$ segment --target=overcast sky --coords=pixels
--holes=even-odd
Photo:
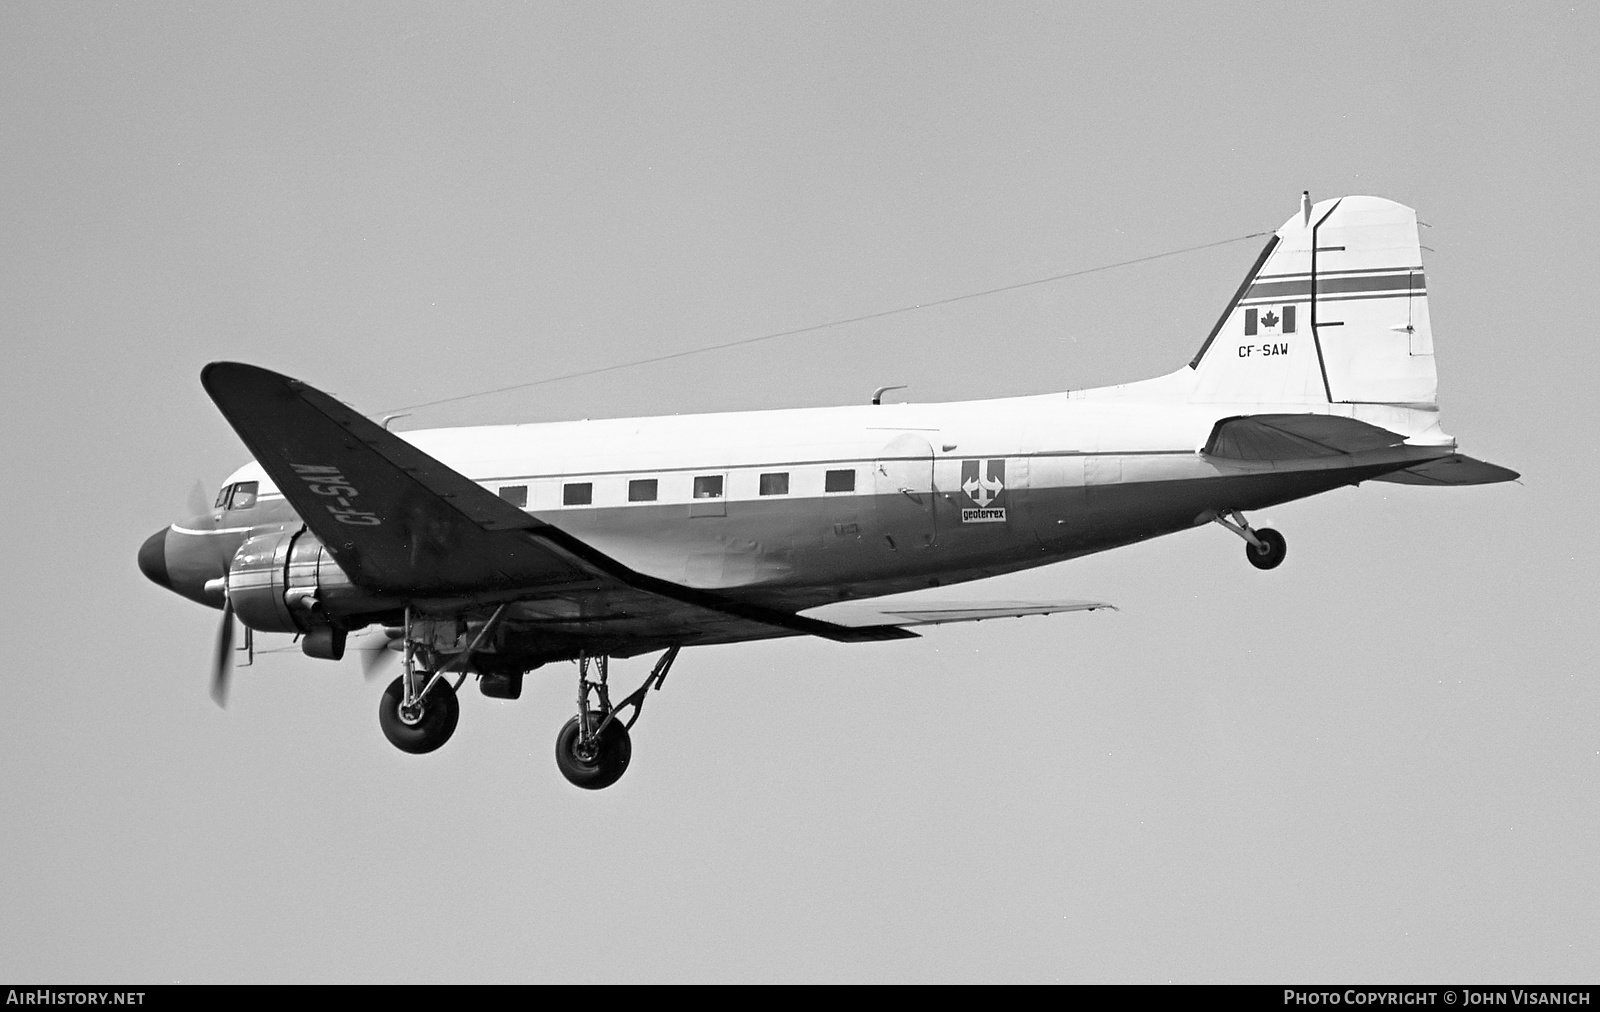
[[[1596,347],[1597,9],[1563,4],[1109,5],[1080,14],[1063,4],[127,4],[12,1],[0,7],[0,412],[7,578],[0,596],[11,661],[0,760],[0,979],[49,981],[1577,981],[1600,979],[1600,692],[1595,685]],[[227,712],[206,696],[216,616],[146,582],[134,566],[138,545],[249,456],[197,382],[206,361],[237,358],[299,376],[377,416],[398,406],[896,308],[1276,228],[1306,188],[1315,199],[1369,192],[1417,207],[1423,232],[1445,426],[1469,453],[1524,472],[1522,484],[1447,490],[1369,484],[1268,512],[1290,544],[1282,569],[1256,572],[1233,535],[1212,527],[999,581],[983,594],[1109,599],[1123,610],[935,629],[916,642],[853,646],[799,640],[688,650],[634,731],[634,765],[615,788],[591,795],[559,778],[552,740],[572,710],[572,666],[543,668],[515,704],[463,692],[461,729],[441,752],[415,758],[387,745],[360,667],[274,653],[238,673]],[[401,427],[851,403],[892,382],[923,401],[1042,392],[1143,378],[1187,363],[1259,249],[1252,241],[745,348],[421,410]],[[644,659],[617,665],[620,684],[644,677]]]

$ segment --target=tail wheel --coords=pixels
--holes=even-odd
[[[1269,528],[1264,528],[1253,531],[1262,547],[1246,543],[1246,555],[1252,565],[1261,570],[1269,570],[1277,567],[1283,562],[1286,555],[1286,540],[1277,530]]]
[[[556,741],[556,761],[562,775],[575,786],[589,790],[604,789],[619,780],[631,761],[631,739],[622,722],[612,721],[586,748],[583,744],[579,717],[573,716],[562,728]],[[589,711],[590,727],[599,727],[606,715],[598,711]]]
[[[385,736],[395,747],[412,754],[423,754],[438,749],[452,736],[459,719],[459,702],[452,686],[441,680],[408,712],[402,706],[404,691],[401,678],[396,678],[387,688],[380,703],[379,713],[380,725]]]

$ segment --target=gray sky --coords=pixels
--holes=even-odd
[[[1600,696],[1594,678],[1596,349],[1589,305],[1596,272],[1597,9],[1564,5],[1052,5],[189,5],[13,2],[0,7],[0,316],[6,573],[2,602],[13,661],[0,768],[0,978],[72,981],[1568,981],[1600,978]],[[1446,430],[1470,453],[1524,472],[1524,484],[1449,491],[1370,485],[1269,511],[1291,547],[1281,570],[1256,572],[1227,532],[1201,530],[1000,581],[995,596],[1097,596],[1124,610],[931,630],[920,642],[858,646],[796,641],[689,650],[634,732],[634,766],[610,791],[577,792],[553,768],[553,737],[573,705],[570,666],[541,671],[518,704],[464,694],[461,730],[443,751],[418,759],[386,744],[359,669],[279,653],[239,672],[225,713],[205,693],[216,616],[148,584],[134,567],[138,544],[248,456],[197,383],[204,362],[236,358],[298,375],[377,415],[394,406],[907,305],[1277,227],[1302,191],[1386,195],[1422,216]],[[1039,392],[1154,376],[1187,362],[1260,247],[1257,241],[733,351],[435,408],[412,426],[859,402],[888,382],[922,401]]]

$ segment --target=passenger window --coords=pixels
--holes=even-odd
[[[249,509],[255,505],[257,498],[259,486],[259,482],[252,481],[237,483],[233,488],[233,492],[229,502],[229,508],[233,510]]]
[[[831,493],[838,492],[854,492],[856,475],[854,469],[827,470],[825,477],[825,492]]]
[[[723,491],[723,475],[711,475],[709,476],[698,476],[694,478],[693,494],[695,499],[721,498]]]
[[[501,499],[519,508],[525,508],[527,504],[527,495],[528,487],[524,485],[515,485],[499,487],[498,494]]]
[[[658,493],[658,479],[637,479],[629,481],[628,492],[628,501],[633,502],[647,502],[656,500]]]
[[[785,472],[761,474],[759,478],[759,494],[763,496],[774,495],[787,495],[789,490],[789,473]]]
[[[590,505],[592,501],[592,483],[584,482],[582,483],[571,483],[563,485],[563,505],[569,506],[580,505]]]

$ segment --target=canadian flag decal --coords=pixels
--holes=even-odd
[[[1259,308],[1250,308],[1245,311],[1245,336],[1256,336],[1260,333],[1270,335],[1295,333],[1296,327],[1296,307],[1292,304],[1279,307],[1266,307],[1264,312]]]

